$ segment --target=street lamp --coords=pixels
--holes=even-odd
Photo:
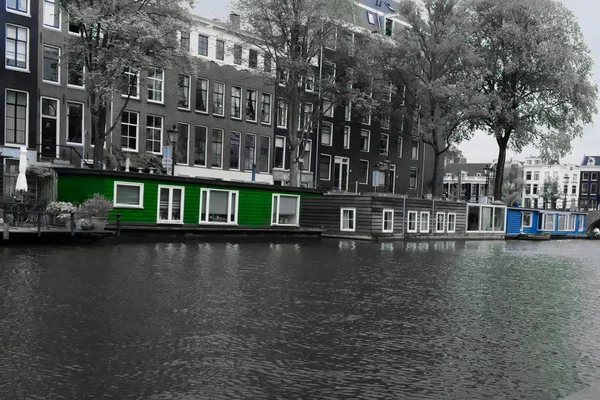
[[[496,169],[489,165],[487,165],[484,169],[485,179],[486,177],[485,195],[487,198],[488,194],[488,189],[490,181],[494,176]]]
[[[569,183],[569,174],[565,174],[564,177],[564,187],[563,192],[564,190],[564,195],[563,210],[566,210],[567,198],[568,189]]]
[[[176,144],[178,141],[180,132],[178,131],[177,126],[175,123],[172,128],[167,130],[168,137],[172,147],[172,156],[171,175],[174,176],[174,171],[176,156]]]

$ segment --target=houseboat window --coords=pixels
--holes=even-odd
[[[356,208],[342,208],[340,212],[340,231],[347,231],[354,232],[355,230]]]
[[[144,185],[140,183],[119,182],[115,182],[114,187],[113,200],[115,208],[143,208],[143,197]]]
[[[207,189],[201,189],[200,214],[200,223],[233,224],[237,224],[239,191],[234,191]]]
[[[558,216],[558,229],[559,231],[563,231],[567,230],[567,216],[562,214]]]
[[[393,227],[394,219],[394,210],[392,209],[384,209],[383,212],[383,222],[382,231],[388,233],[392,233],[394,229]]]
[[[493,216],[493,208],[491,207],[482,207],[481,212],[481,231],[485,231],[488,232],[493,230],[493,224],[492,226]]]
[[[506,210],[503,208],[496,207],[493,209],[494,213],[494,231],[500,231],[500,232],[504,231],[505,214]]]
[[[157,223],[183,223],[183,210],[184,188],[182,187],[165,186],[159,185],[159,195],[158,214]]]
[[[410,233],[416,233],[417,231],[417,212],[413,211],[409,211],[408,214],[408,222],[407,231]]]
[[[530,212],[523,212],[522,215],[522,228],[532,227],[532,213]]]
[[[555,222],[555,214],[550,214],[546,213],[548,214],[542,214],[540,217],[538,225],[538,229],[543,230],[549,231],[553,231],[555,227],[554,228]]]
[[[450,233],[455,233],[456,229],[456,214],[452,213],[449,213],[447,216],[447,232]]]
[[[299,220],[298,222],[300,200],[299,196],[286,195],[274,194],[272,200],[272,225],[289,225],[298,226]]]
[[[441,213],[441,212],[436,214],[436,232],[438,233],[442,233],[444,232],[445,224],[445,213]]]
[[[428,233],[430,229],[429,228],[430,213],[428,212],[421,212],[420,217],[420,232],[423,233]]]
[[[586,227],[585,226],[585,220],[584,215],[579,215],[579,230],[580,232],[584,232]]]
[[[479,226],[480,214],[480,207],[478,206],[469,206],[468,208],[467,219],[467,230],[470,231],[478,231],[480,230]]]

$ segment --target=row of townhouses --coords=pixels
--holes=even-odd
[[[169,142],[168,132],[175,129],[180,133],[175,148],[176,163],[174,171],[176,175],[284,185],[289,182],[289,155],[286,147],[287,107],[276,85],[257,78],[257,72],[271,72],[271,63],[263,59],[261,51],[242,42],[234,30],[240,25],[239,16],[233,15],[229,24],[197,16],[189,33],[181,36],[182,45],[188,46],[192,56],[204,62],[195,75],[175,70],[164,70],[150,66],[143,71],[128,70],[134,84],[130,99],[115,130],[107,139],[107,153],[112,147],[131,154],[153,153],[160,157]],[[5,117],[0,120],[0,143],[1,191],[10,192],[18,171],[19,148],[26,145],[29,162],[82,165],[81,160],[91,161],[93,144],[90,139],[91,121],[86,93],[85,71],[77,60],[65,60],[67,37],[78,34],[78,27],[70,23],[56,0],[7,0],[1,13],[2,35],[1,42],[5,44],[5,64],[0,70],[0,102],[4,105]],[[353,192],[385,191],[421,197],[428,192],[424,184],[431,175],[431,152],[411,135],[412,118],[407,118],[401,130],[393,129],[387,121],[361,117],[347,104],[323,112],[321,122],[307,145],[302,164],[302,186]],[[398,3],[363,0],[355,8],[354,23],[347,27],[352,35],[388,34],[406,28],[406,22],[392,10]],[[323,74],[323,64],[333,50],[324,48],[314,72]],[[376,188],[382,181],[374,182],[374,171],[385,170],[384,188]],[[115,96],[114,111],[126,97],[124,92]],[[307,81],[302,90],[317,91]]]

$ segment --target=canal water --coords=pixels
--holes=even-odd
[[[559,399],[600,380],[600,266],[597,241],[503,242],[458,242],[382,243],[323,240],[276,243],[213,242],[139,243],[85,247],[0,247],[0,398],[5,399],[419,399]]]

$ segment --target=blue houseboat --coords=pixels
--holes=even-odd
[[[585,237],[586,233],[587,214],[578,212],[533,209],[509,207],[507,211],[506,238],[541,239],[546,238]]]

